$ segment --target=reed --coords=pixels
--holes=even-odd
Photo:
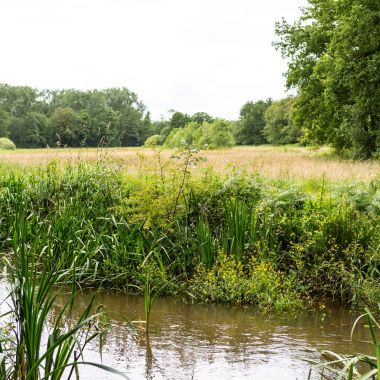
[[[61,265],[63,261],[55,259],[53,244],[49,243],[39,252],[39,237],[30,243],[27,220],[22,213],[15,220],[11,253],[3,260],[10,288],[8,297],[10,310],[1,316],[1,321],[7,324],[3,328],[0,343],[0,377],[4,379],[25,380],[36,380],[45,379],[50,380],[69,379],[74,375],[79,378],[79,365],[89,364],[125,377],[123,373],[102,364],[85,362],[83,355],[86,345],[102,333],[96,326],[100,315],[91,313],[94,302],[94,297],[85,308],[77,321],[73,322],[71,327],[64,327],[71,317],[77,291],[76,286],[77,280],[84,275],[83,268],[77,266],[75,260],[68,269]],[[71,294],[58,315],[52,319],[51,313],[56,301],[57,296],[62,292],[62,287],[71,284]],[[12,325],[10,329],[5,328]]]
[[[209,269],[213,264],[218,251],[217,241],[214,237],[208,221],[201,217],[196,225],[196,233],[197,247],[199,251],[199,259],[200,263],[205,264]]]

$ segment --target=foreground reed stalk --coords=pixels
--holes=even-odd
[[[85,362],[83,358],[84,349],[88,343],[99,335],[101,331],[98,326],[99,314],[90,314],[95,301],[93,297],[76,322],[70,322],[71,327],[64,327],[71,318],[76,295],[76,283],[78,276],[84,275],[83,269],[76,267],[75,263],[68,269],[63,269],[60,260],[54,257],[54,248],[48,244],[42,251],[36,251],[34,243],[28,243],[28,234],[27,219],[22,216],[16,220],[10,256],[4,259],[6,278],[11,288],[7,300],[9,310],[1,316],[0,365],[0,378],[11,380],[50,380],[69,379],[73,376],[79,378],[79,365],[89,364],[125,377],[122,373],[101,364]],[[71,295],[57,316],[51,315],[57,297],[62,291],[62,285],[71,284]]]

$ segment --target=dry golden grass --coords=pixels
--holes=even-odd
[[[240,168],[250,172],[257,172],[268,177],[286,179],[299,179],[320,178],[324,177],[328,180],[336,181],[353,180],[369,181],[380,175],[380,162],[374,161],[367,161],[363,162],[344,160],[332,157],[329,153],[328,147],[315,150],[299,147],[281,147],[261,146],[259,147],[237,147],[229,149],[201,152],[200,155],[205,157],[206,161],[199,163],[199,169],[211,166],[216,172],[224,172],[232,167]],[[145,148],[111,148],[107,149],[42,149],[7,151],[0,152],[0,162],[25,166],[43,164],[55,160],[61,161],[72,160],[94,160],[100,157],[106,157],[117,160],[130,172],[134,172],[141,168],[143,160],[146,165],[157,160],[157,151]],[[159,153],[163,162],[168,161],[174,152],[170,150],[164,150]]]

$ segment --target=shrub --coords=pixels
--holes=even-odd
[[[16,149],[16,145],[10,139],[6,138],[0,138],[0,150],[14,150]]]
[[[201,149],[215,149],[234,146],[235,142],[232,131],[232,126],[230,122],[224,120],[218,119],[211,123],[207,122],[203,122],[200,126],[197,123],[193,122],[188,123],[184,128],[176,128],[172,130],[166,140],[164,145],[170,148],[180,148],[187,145]]]
[[[199,148],[216,149],[226,147],[231,147],[235,145],[235,141],[233,136],[231,123],[220,119],[213,122],[214,123],[210,123],[204,122],[200,128],[200,137],[198,143]]]
[[[191,282],[191,289],[201,300],[223,302],[248,304],[257,305],[260,309],[290,310],[299,308],[302,304],[300,294],[297,290],[297,286],[293,281],[291,276],[286,276],[282,273],[275,270],[271,263],[264,261],[258,261],[255,257],[251,257],[246,266],[232,257],[227,256],[223,253],[220,253],[213,267],[209,271],[203,265],[199,266],[197,271]]]
[[[200,133],[200,129],[197,123],[193,122],[189,122],[185,127],[181,128],[176,128],[171,131],[165,142],[165,146],[172,148],[182,148],[187,145],[194,147],[198,147],[198,142]]]
[[[153,135],[147,138],[144,144],[147,147],[154,147],[160,145],[161,145],[161,136],[157,134],[155,135]]]

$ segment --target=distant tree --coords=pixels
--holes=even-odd
[[[150,133],[151,123],[149,115],[145,111],[145,106],[138,99],[136,94],[125,88],[112,88],[101,91],[97,90],[89,91],[67,90],[58,91],[51,94],[51,99],[50,103],[54,110],[59,107],[69,107],[75,110],[79,114],[82,121],[81,126],[82,130],[85,134],[85,143],[89,146],[134,146],[143,144],[144,140]]]
[[[204,122],[200,128],[199,132],[198,147],[205,149],[215,149],[227,147],[231,147],[235,145],[235,141],[232,130],[232,125],[230,122],[220,119],[215,119],[212,123]]]
[[[182,128],[174,128],[170,133],[166,140],[164,145],[171,148],[180,148],[186,145],[195,147],[198,146],[198,141],[200,136],[199,125],[195,122],[190,122]]]
[[[152,134],[161,134],[162,129],[165,127],[167,127],[169,122],[166,120],[161,120],[157,121],[152,121],[151,130]]]
[[[163,120],[154,123],[156,128],[159,128],[161,139],[161,143],[164,143],[167,139],[170,134],[171,139],[178,131],[177,130],[183,128],[190,123],[194,121],[193,127],[194,129],[196,125],[199,126],[205,121],[212,122],[213,118],[205,112],[199,112],[190,117],[189,115],[176,111],[172,111],[172,115],[169,121]],[[178,132],[181,134],[186,132]],[[189,132],[189,129],[186,130]],[[176,130],[175,132],[171,131]]]
[[[141,131],[140,129],[141,125],[140,115],[136,111],[136,113],[131,112],[120,117],[120,124],[122,125],[121,136],[121,146],[138,146],[142,144],[142,136],[140,135]]]
[[[263,144],[267,142],[263,132],[265,125],[265,112],[272,102],[272,99],[265,100],[267,101],[248,102],[241,108],[240,113],[240,118],[238,122],[235,127],[234,132],[235,137],[237,145],[256,145]]]
[[[137,95],[133,92],[125,88],[110,88],[103,91],[98,91],[96,92],[101,93],[105,100],[107,106],[113,109],[113,110],[122,114],[128,113],[132,109],[138,111],[142,116],[145,111],[145,107],[143,103],[139,101]]]
[[[13,117],[23,117],[34,110],[33,107],[35,104],[39,94],[37,90],[26,86],[12,86],[5,84],[0,84],[0,106],[5,110]]]
[[[204,122],[212,123],[215,120],[210,115],[204,112],[197,112],[191,116],[191,120],[195,122],[200,125]]]
[[[173,113],[169,122],[169,125],[171,129],[178,128],[182,128],[191,121],[191,117],[188,115],[177,111]]]
[[[9,132],[10,121],[11,121],[9,112],[2,108],[0,108],[0,137],[7,137]]]
[[[36,112],[30,112],[22,117],[16,117],[12,118],[10,126],[10,137],[18,147],[31,148],[44,147],[51,142],[51,131],[48,118],[43,114]]]
[[[267,141],[272,144],[288,144],[297,142],[301,134],[299,129],[292,119],[292,109],[294,101],[294,97],[288,97],[288,98],[273,102],[267,109],[265,113],[265,120],[264,135]]]
[[[143,144],[149,136],[156,134],[152,124],[150,113],[151,112],[147,112],[143,118],[140,123],[140,134],[139,132],[140,137],[139,141],[139,145]]]
[[[217,118],[213,123],[203,122],[200,126],[195,122],[190,122],[183,128],[176,128],[172,130],[166,140],[164,146],[172,148],[180,148],[186,145],[202,149],[214,149],[233,146],[235,143],[232,131],[232,127],[231,123]]]
[[[117,137],[113,140],[113,145],[134,146],[142,145],[147,138],[155,132],[152,129],[152,123],[150,117],[150,113],[146,111],[144,104],[138,100],[137,95],[125,88],[113,88],[105,90],[105,95],[106,103],[112,110],[116,112],[116,118],[119,120],[116,123],[118,131]]]
[[[81,127],[81,121],[79,116],[76,111],[69,107],[58,107],[53,113],[50,118],[50,123],[54,136],[56,140],[60,145],[75,146],[80,146],[81,136],[80,137]]]
[[[95,103],[99,102],[100,93],[97,91],[85,91],[75,90],[69,89],[71,90],[65,90],[51,91],[50,98],[50,104],[52,112],[58,108],[71,108],[77,112],[85,110],[89,111]],[[100,102],[104,103],[103,98]]]
[[[193,120],[188,114],[173,111],[170,119],[152,122],[150,115],[145,106],[138,98],[136,94],[125,88],[112,88],[104,90],[38,90],[25,86],[11,86],[4,84],[0,84],[0,133],[10,133],[19,147],[41,146],[55,144],[58,137],[61,144],[72,146],[138,146],[143,144],[149,136],[160,134],[160,140],[162,144],[173,129],[184,127]],[[213,121],[207,113],[200,112],[192,116],[199,127],[204,121]],[[50,121],[46,127],[46,117]]]

